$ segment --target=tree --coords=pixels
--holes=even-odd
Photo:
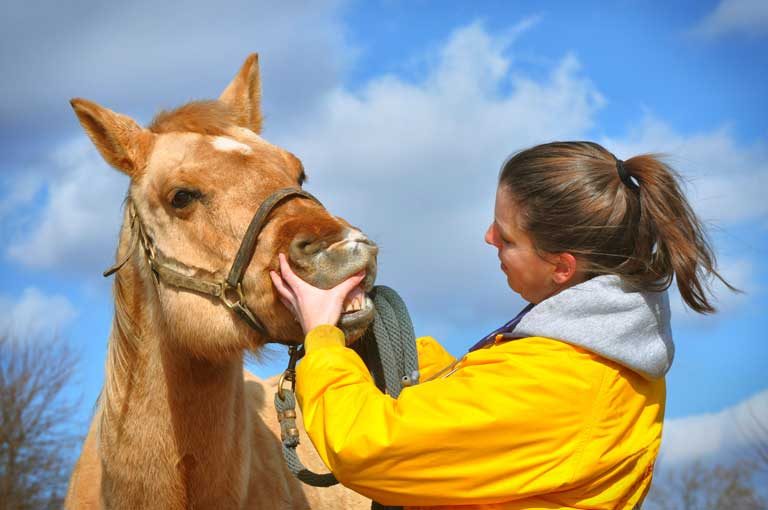
[[[656,474],[652,488],[643,506],[643,510],[764,510],[768,508],[765,501],[761,499],[755,488],[754,479],[758,464],[749,460],[741,460],[728,465],[706,465],[699,461],[677,468],[669,469]]]
[[[72,417],[77,405],[73,398],[68,398],[65,391],[75,372],[77,358],[65,342],[55,339],[49,342],[25,341],[0,333],[0,510],[52,509],[62,507],[73,457],[72,453],[81,438],[73,432]]]

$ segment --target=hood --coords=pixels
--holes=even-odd
[[[623,282],[620,277],[613,275],[601,275],[567,289],[537,304],[520,321],[514,331],[514,337],[540,336],[555,339],[584,348],[594,353],[618,363],[650,379],[662,378],[670,368],[675,353],[671,330],[668,292],[639,292]]]

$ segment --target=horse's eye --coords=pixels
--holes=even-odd
[[[189,205],[192,201],[198,199],[201,195],[199,191],[195,190],[190,190],[182,189],[175,192],[171,201],[172,206],[177,209],[182,209]]]

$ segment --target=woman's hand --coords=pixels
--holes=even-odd
[[[317,326],[323,324],[335,325],[339,320],[344,301],[349,293],[366,277],[364,272],[357,273],[333,288],[326,290],[315,287],[304,281],[293,272],[284,254],[279,254],[280,274],[274,271],[270,271],[270,276],[278,291],[281,302],[291,311],[300,323],[305,334]]]

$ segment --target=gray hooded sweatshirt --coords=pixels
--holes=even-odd
[[[662,378],[670,368],[674,354],[674,346],[671,331],[668,292],[639,292],[631,288],[616,275],[601,275],[569,288],[537,304],[522,318],[511,334],[515,337],[539,336],[555,339],[581,347],[633,370],[648,379]]]

